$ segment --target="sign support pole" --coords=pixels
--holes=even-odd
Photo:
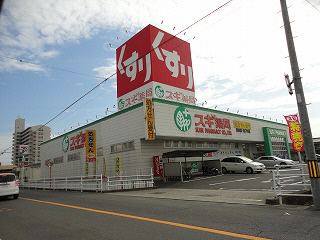
[[[294,86],[295,90],[298,109],[301,122],[302,132],[304,140],[306,156],[308,161],[316,160],[316,157],[312,134],[306,105],[303,88],[301,80],[300,71],[298,64],[291,28],[290,23],[287,7],[286,0],[280,0],[284,25],[285,32],[286,36],[289,55],[290,60]],[[320,210],[320,178],[310,178],[314,204],[316,210]],[[310,173],[310,167],[309,170]]]
[[[50,169],[50,190],[52,190],[52,167],[51,163],[49,167]]]
[[[299,150],[298,155],[299,162],[301,165],[302,161],[301,154]]]

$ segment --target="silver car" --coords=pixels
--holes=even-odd
[[[266,168],[263,164],[255,162],[252,160],[246,157],[242,156],[231,156],[223,159],[221,162],[222,173],[224,174],[230,172],[246,172],[250,174],[254,172],[260,173],[261,172],[265,170]]]
[[[290,166],[295,165],[295,162],[292,160],[288,159],[284,159],[274,156],[261,156],[254,161],[261,163],[262,163],[267,167],[274,167],[276,165],[286,166]]]

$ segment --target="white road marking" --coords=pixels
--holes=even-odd
[[[299,176],[290,176],[288,177],[284,177],[280,178],[280,180],[287,179],[295,178],[296,177],[301,177]],[[264,181],[260,182],[263,183],[268,183],[272,182],[272,177],[271,179]]]
[[[223,182],[210,184],[208,184],[212,186],[215,185],[219,185],[229,183],[239,182],[252,180],[260,178],[261,177],[258,177],[254,178],[242,179],[231,181]]]
[[[218,175],[216,176],[201,177],[197,177],[197,178],[185,181],[184,182],[184,183],[196,181],[202,180],[209,179],[217,177],[221,177],[224,175]]]
[[[283,181],[282,182],[282,183],[291,182],[295,181],[293,180],[295,179],[288,179]]]
[[[1,212],[9,211],[13,209],[5,208],[1,208],[0,211]],[[1,239],[0,238],[0,240],[1,240]]]
[[[255,202],[261,202],[265,200],[248,199],[243,199],[233,198],[237,200],[247,201],[250,202],[248,201]],[[221,199],[230,200],[230,198],[219,198]]]
[[[236,191],[261,191],[274,192],[274,190],[272,189],[229,189],[222,188],[218,189],[221,190]],[[286,190],[282,189],[281,192],[298,192],[302,190]]]

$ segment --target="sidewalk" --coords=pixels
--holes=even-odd
[[[119,192],[105,193],[108,194],[123,196],[146,197],[150,198],[173,199],[179,200],[200,201],[212,202],[225,203],[232,203],[254,205],[266,205],[265,199],[274,197],[274,193],[271,191],[252,191],[218,190],[187,189],[171,188],[158,188],[156,189],[148,189],[133,191]]]

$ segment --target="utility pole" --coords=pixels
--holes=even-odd
[[[314,146],[310,124],[304,95],[298,63],[293,39],[289,17],[286,2],[286,0],[280,0],[284,25],[289,55],[290,60],[294,86],[295,90],[298,109],[300,117],[302,132],[304,140],[305,146],[306,158],[308,162],[316,159],[315,149]],[[316,210],[320,210],[320,178],[310,178],[314,204]],[[318,167],[317,163],[316,165],[317,169]],[[310,167],[309,172],[310,174]]]

